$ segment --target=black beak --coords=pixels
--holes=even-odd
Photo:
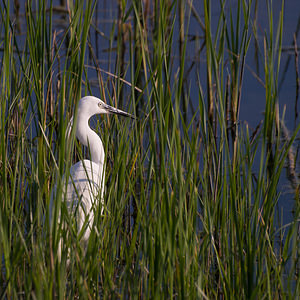
[[[133,119],[136,119],[136,117],[128,113],[121,110],[120,110],[108,105],[106,105],[105,108],[106,109],[108,113],[112,114],[116,114],[122,116],[129,117]]]

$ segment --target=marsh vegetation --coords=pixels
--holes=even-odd
[[[116,12],[110,23],[101,22],[101,11],[107,9],[108,1],[62,1],[62,5],[48,1],[27,1],[23,8],[18,6],[18,1],[2,1],[0,8],[0,83],[0,164],[1,168],[0,201],[0,299],[45,298],[74,299],[116,298],[263,299],[294,299],[300,294],[299,263],[299,163],[299,132],[298,103],[299,83],[297,35],[299,28],[295,28],[288,66],[294,73],[294,97],[288,104],[279,90],[287,68],[281,65],[284,29],[284,1],[275,15],[272,1],[264,1],[266,27],[261,29],[257,17],[260,4],[255,0],[219,1],[140,1],[115,1]],[[66,127],[83,95],[93,95],[114,106],[125,110],[138,117],[134,121],[107,116],[90,122],[103,141],[106,155],[105,213],[101,214],[100,208],[95,208],[95,220],[87,249],[83,249],[72,216],[67,212],[61,192],[56,195],[57,210],[67,226],[62,227],[58,222],[49,227],[49,205],[51,192],[55,185],[62,191],[62,176],[74,162],[89,155],[76,140],[72,148],[66,141]],[[264,90],[263,111],[257,111],[258,122],[254,124],[240,117],[240,110],[245,104],[245,95],[255,88]],[[248,88],[243,77],[249,69],[256,86]],[[289,116],[292,126],[286,126],[285,106],[293,106],[294,114]],[[57,256],[58,240],[65,239],[61,263]],[[255,66],[248,54],[250,48],[255,50]],[[282,196],[290,204],[281,206]],[[70,256],[70,265],[65,267],[68,252]],[[193,58],[188,53],[191,46],[194,50]]]

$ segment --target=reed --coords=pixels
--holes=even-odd
[[[10,1],[3,1],[0,7],[1,60],[0,149],[1,182],[0,187],[0,299],[19,298],[59,299],[136,298],[244,299],[283,298],[295,299],[300,292],[299,263],[299,166],[299,125],[291,132],[284,126],[284,112],[279,109],[279,83],[283,29],[284,1],[278,20],[274,18],[272,1],[267,1],[268,27],[264,33],[263,44],[259,42],[257,30],[257,2],[238,0],[236,4],[203,0],[199,6],[191,1],[118,1],[118,16],[108,36],[102,33],[96,9],[101,8],[101,2],[67,1],[64,7],[54,7],[52,1],[26,1],[23,20],[18,6],[12,7]],[[77,141],[66,142],[66,133],[68,122],[81,96],[93,94],[138,116],[137,122],[108,116],[92,124],[103,140],[107,161],[106,170],[105,213],[95,208],[95,221],[87,249],[83,249],[72,217],[64,206],[62,174],[67,173],[73,162],[87,155]],[[245,66],[250,44],[255,44],[258,59],[263,58],[263,69],[256,76],[262,76],[265,90],[265,112],[255,130],[240,121],[240,108],[243,104]],[[292,173],[293,212],[288,223],[281,221],[278,205],[281,195],[280,179],[285,176],[284,169],[287,162]],[[191,24],[199,26],[200,37],[195,37],[199,62],[190,62],[187,52]],[[95,41],[104,37],[109,45],[106,70]],[[49,224],[49,203],[54,185],[58,189],[53,226]],[[64,242],[61,262],[57,256],[58,242],[61,237]],[[212,7],[218,12],[217,25],[212,17]],[[68,226],[62,227],[58,221],[58,215]],[[69,254],[70,265],[65,264]]]

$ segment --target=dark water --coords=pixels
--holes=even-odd
[[[257,28],[260,55],[256,58],[254,38],[252,37],[246,59],[246,66],[244,76],[240,112],[240,123],[247,123],[251,131],[262,121],[265,104],[265,90],[263,86],[252,73],[257,74],[263,82],[264,80],[263,46],[265,31],[268,35],[268,28],[267,1],[258,1]],[[296,114],[300,105],[296,106],[296,88],[295,55],[293,48],[294,33],[296,36],[297,44],[300,45],[298,30],[300,19],[299,0],[286,0],[284,8],[283,50],[281,60],[281,70],[279,76],[279,96],[280,118],[285,106],[285,122],[288,129],[292,131],[299,122]],[[116,38],[110,45],[109,36],[118,34],[118,1],[105,1],[98,1],[94,15],[94,24],[103,35],[99,34],[92,28],[90,36],[94,51],[102,69],[115,74],[116,52],[112,49],[116,48]],[[192,14],[188,31],[189,39],[187,50],[186,69],[192,68],[186,82],[186,87],[190,92],[190,98],[196,108],[198,103],[197,73],[199,73],[203,90],[206,86],[206,79],[205,66],[206,62],[205,51],[199,52],[199,48],[202,43],[203,31],[196,19]],[[294,199],[290,185],[283,171],[280,185],[283,191],[278,204],[279,210],[283,209],[283,224],[289,223],[293,217],[291,213],[294,203]],[[179,15],[175,18],[173,65],[173,72],[176,73],[180,62],[179,47]],[[58,37],[62,37],[64,31],[67,25],[63,13],[55,12],[53,22],[54,28],[58,33]],[[21,31],[18,38],[21,44],[26,34],[26,29],[24,13],[24,3],[20,3],[20,16],[18,20]],[[220,11],[219,1],[212,1],[212,29],[216,29]],[[281,1],[273,1],[274,39],[281,9]],[[203,8],[203,2],[196,0],[192,2],[195,9],[204,23]],[[92,69],[87,68],[90,80],[97,82],[96,72]],[[126,47],[125,62],[129,62],[129,45],[127,41]],[[237,1],[228,1],[231,5],[234,14],[237,7]],[[132,89],[124,87],[124,91],[128,98]],[[95,96],[99,96],[99,87],[94,87]],[[130,71],[127,71],[126,79],[130,82]],[[52,6],[58,6],[61,1],[54,1]],[[104,80],[109,76],[103,73]],[[253,3],[253,18],[255,0]],[[188,112],[193,113],[191,107]],[[12,3],[10,8],[13,14]],[[189,12],[188,5],[185,11]],[[88,55],[86,64],[89,64]]]

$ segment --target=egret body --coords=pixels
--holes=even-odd
[[[70,174],[66,188],[66,192],[63,194],[62,201],[66,201],[66,205],[69,213],[76,213],[76,219],[78,232],[84,231],[80,241],[87,243],[89,238],[94,217],[94,211],[98,204],[102,206],[101,210],[103,213],[103,200],[105,177],[105,154],[102,142],[98,134],[89,127],[89,119],[93,116],[99,114],[116,114],[133,118],[135,117],[130,114],[105,104],[102,100],[92,96],[86,96],[79,101],[78,108],[78,112],[76,130],[76,136],[80,142],[90,150],[91,160],[82,160],[73,165],[70,169]],[[69,130],[73,127],[73,121],[71,119]],[[61,240],[59,246],[59,257],[61,254]],[[50,212],[52,212],[53,201],[51,201],[50,208]],[[63,189],[65,191],[65,182]]]

